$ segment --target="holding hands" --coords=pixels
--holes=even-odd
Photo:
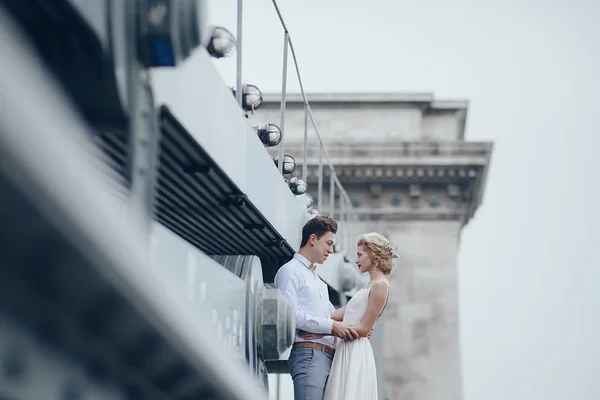
[[[345,340],[351,340],[358,339],[360,336],[354,328],[352,328],[352,324],[348,324],[343,322],[333,321],[332,331],[331,334],[318,334],[305,331],[301,330],[298,330],[298,334],[302,339],[307,340],[311,340],[318,339],[323,337],[332,335]],[[371,340],[373,330],[372,328],[366,337]]]

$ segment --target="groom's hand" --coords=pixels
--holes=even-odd
[[[297,330],[298,334],[302,339],[307,340],[313,340],[322,338],[329,335],[323,334],[318,334],[309,332],[302,330]]]
[[[332,334],[337,337],[347,340],[351,340],[359,338],[359,335],[352,327],[345,323],[336,321],[333,321],[332,330]]]

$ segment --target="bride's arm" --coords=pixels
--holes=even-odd
[[[367,337],[372,330],[386,301],[388,288],[386,282],[376,282],[372,287],[370,291],[367,308],[360,323],[352,326],[359,335],[361,337]]]
[[[341,307],[340,309],[335,310],[331,312],[331,319],[335,320],[336,321],[343,321],[343,319],[345,311],[345,307]]]

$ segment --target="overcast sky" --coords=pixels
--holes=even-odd
[[[459,263],[462,357],[465,400],[600,400],[600,255],[599,213],[600,177],[598,171],[600,144],[600,26],[600,8],[597,1],[367,1],[284,0],[278,1],[295,45],[306,90],[310,92],[372,91],[381,92],[433,92],[438,99],[466,99],[470,100],[466,140],[494,140],[495,147],[482,206],[462,234]],[[270,0],[245,1],[243,81],[257,85],[265,92],[280,91],[283,33]],[[211,23],[225,26],[235,33],[235,0],[211,0]],[[227,85],[235,84],[235,58],[215,61]],[[295,75],[291,69],[288,90],[297,91]]]

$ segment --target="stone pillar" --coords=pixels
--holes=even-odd
[[[388,237],[401,255],[391,276],[392,292],[388,307],[372,338],[379,378],[380,400],[462,400],[462,390],[458,308],[457,255],[461,229],[473,216],[481,202],[492,150],[492,142],[466,142],[464,138],[468,101],[437,101],[430,95],[392,93],[388,94],[325,94],[309,96],[324,143],[339,180],[349,195],[359,220],[353,223],[352,236],[374,230]],[[285,153],[294,155],[301,171],[304,107],[299,96],[289,96],[287,105]],[[309,131],[310,136],[307,163],[309,192],[317,201],[318,142],[314,140],[314,132]],[[278,96],[269,96],[258,114],[262,122],[278,121],[279,116]],[[323,211],[329,214],[329,168],[324,168]],[[355,255],[355,237],[345,237],[347,257],[353,262]]]
[[[390,241],[399,247],[401,255],[397,268],[391,276],[393,291],[385,316],[385,347],[387,391],[387,399],[418,400],[461,400],[461,374],[458,313],[456,256],[462,224],[458,221],[412,221],[389,224],[387,233]]]
[[[340,158],[336,168],[340,180],[346,189],[360,218],[360,232],[376,231],[386,236],[397,249],[400,257],[391,276],[392,292],[388,308],[378,326],[379,332],[373,344],[380,380],[380,399],[419,400],[462,400],[462,385],[459,328],[457,261],[461,229],[473,215],[481,198],[491,146],[482,143],[480,147],[453,143],[452,153],[437,147],[427,150],[427,145],[413,145],[420,150],[413,149],[421,157],[416,157],[402,144],[387,143],[385,147],[380,144],[362,147],[363,157],[355,156],[345,165]],[[313,195],[317,193],[315,186],[317,169],[309,160],[309,186]],[[340,143],[330,153],[349,151],[348,146]],[[328,204],[328,190],[323,188],[324,204]],[[395,164],[385,154],[398,154]],[[347,253],[353,257],[355,249],[353,242]],[[410,165],[405,165],[402,160],[410,160]]]

